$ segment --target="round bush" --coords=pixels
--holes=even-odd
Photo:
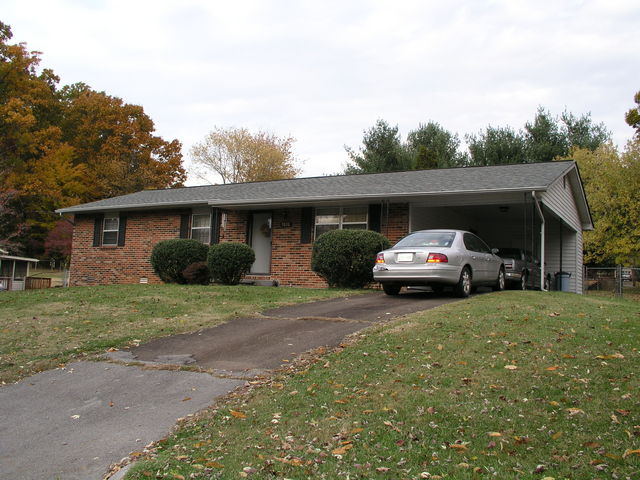
[[[193,263],[186,268],[182,273],[183,277],[188,284],[194,284],[205,285],[209,284],[211,275],[208,267],[206,261],[201,261]]]
[[[314,243],[312,253],[311,266],[312,270],[324,278],[331,287],[356,288],[361,288],[373,281],[372,269],[375,263],[376,255],[379,251],[389,248],[390,244],[389,240],[381,234],[367,230],[332,230],[321,235]]]
[[[211,246],[207,256],[207,261],[211,275],[214,281],[228,285],[237,285],[243,276],[248,272],[255,260],[255,254],[252,248],[248,245],[243,243],[227,242]]]
[[[208,249],[209,247],[196,240],[190,239],[172,239],[158,242],[154,247],[151,254],[150,261],[155,272],[164,282],[184,284],[188,282],[183,275],[183,271],[193,263],[206,260]]]

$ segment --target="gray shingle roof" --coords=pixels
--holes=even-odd
[[[331,176],[260,182],[190,187],[158,190],[147,190],[57,210],[58,213],[88,213],[108,210],[145,209],[158,207],[204,205],[227,206],[288,204],[334,200],[365,199],[371,200],[455,193],[478,193],[482,192],[543,190],[575,166],[574,162],[550,162],[544,163],[411,171],[360,175]]]

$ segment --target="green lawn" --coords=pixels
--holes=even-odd
[[[58,288],[0,293],[0,383],[13,381],[35,372],[51,368],[75,358],[146,341],[152,338],[213,326],[236,316],[252,314],[282,305],[344,295],[351,292],[329,289],[297,289],[284,287],[149,285],[121,285],[117,286]]]
[[[318,357],[241,394],[232,395],[181,427],[147,456],[132,469],[126,479],[256,478],[293,479],[436,479],[640,479],[640,304],[632,301],[552,292],[504,292],[478,296],[376,327],[359,336],[350,346]]]

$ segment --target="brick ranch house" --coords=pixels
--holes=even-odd
[[[457,228],[475,231],[493,247],[520,247],[531,251],[543,260],[548,272],[571,272],[570,291],[582,293],[582,232],[594,228],[576,163],[562,162],[399,172],[361,175],[334,176],[144,191],[57,210],[61,215],[73,215],[74,227],[70,279],[72,286],[136,283],[161,283],[148,262],[153,246],[162,239],[193,238],[208,244],[220,242],[246,242],[256,251],[256,259],[247,280],[272,282],[284,286],[320,287],[327,284],[310,269],[312,243],[319,234],[332,229],[368,229],[381,232],[393,243],[411,231],[429,228]]]

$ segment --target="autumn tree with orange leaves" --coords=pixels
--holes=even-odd
[[[0,210],[0,215],[13,215],[6,222],[0,217],[0,245],[13,252],[37,256],[42,253],[45,239],[58,219],[55,209],[149,188],[181,187],[187,176],[182,166],[181,144],[177,140],[167,141],[156,135],[154,124],[141,106],[128,104],[119,98],[95,91],[83,83],[58,88],[59,79],[51,69],[40,69],[40,53],[29,51],[24,43],[11,44],[12,33],[9,26],[0,21],[0,192],[13,192],[9,203],[20,207]]]

